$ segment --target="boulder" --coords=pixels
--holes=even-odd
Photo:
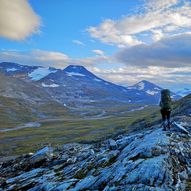
[[[33,164],[38,163],[44,161],[51,160],[53,157],[53,150],[55,150],[51,147],[45,146],[47,147],[45,147],[42,149],[33,154],[30,159],[30,163]]]

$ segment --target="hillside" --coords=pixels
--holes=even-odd
[[[183,115],[191,115],[191,94],[188,95],[176,102],[175,106],[174,115],[182,114]]]
[[[32,83],[29,83],[17,78],[6,76],[0,72],[0,113],[1,111],[0,120],[0,128],[13,127],[17,125],[25,123],[39,119],[42,119],[51,117],[55,117],[69,113],[69,111],[62,105],[52,99],[50,95],[49,95],[41,88]]]
[[[183,115],[180,113],[174,117],[171,131],[163,132],[159,123],[149,128],[127,134],[120,135],[95,144],[85,144],[73,143],[67,144],[57,147],[46,147],[33,154],[29,154],[1,163],[0,173],[2,178],[0,183],[3,190],[43,190],[47,191],[50,190],[54,191],[65,190],[75,191],[86,190],[139,190],[137,191],[149,190],[172,191],[177,190],[185,191],[191,189],[190,185],[191,179],[191,159],[190,155],[191,143],[191,136],[189,130],[191,133],[191,120],[190,113]],[[190,94],[186,99],[182,99],[178,105],[177,103],[177,108],[180,107],[190,101]]]
[[[76,143],[64,145],[58,148],[47,147],[33,154],[20,157],[3,163],[0,172],[2,177],[1,182],[1,186],[4,191],[9,190],[53,190],[51,191],[63,190],[136,190],[140,191],[145,190],[159,190],[163,191],[186,190],[186,186],[189,191],[189,181],[191,164],[190,157],[190,136],[187,135],[174,129],[169,133],[164,132],[157,126],[148,129],[135,134],[120,136],[114,139],[110,139],[100,144],[78,144]],[[191,123],[187,123],[190,127]]]

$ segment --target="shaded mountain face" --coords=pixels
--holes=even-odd
[[[52,99],[58,101],[66,106],[73,107],[92,107],[96,106],[103,107],[107,107],[117,103],[124,104],[122,103],[143,104],[158,104],[160,96],[160,92],[162,88],[151,83],[147,81],[142,81],[134,85],[127,88],[104,80],[98,77],[86,69],[85,67],[76,65],[71,65],[65,68],[64,70],[52,68],[46,68],[38,66],[26,66],[13,63],[0,63],[0,71],[9,76],[12,76],[23,79],[26,81],[31,81],[36,84],[43,89],[46,93],[51,95]]]
[[[174,115],[187,115],[191,116],[191,94],[188,95],[177,101],[175,106]]]

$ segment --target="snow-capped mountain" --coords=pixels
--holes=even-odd
[[[96,104],[96,102],[114,101],[115,102],[124,102],[128,103],[132,102],[133,96],[134,98],[133,102],[138,101],[138,96],[134,96],[134,94],[138,90],[132,91],[133,90],[128,90],[124,87],[111,83],[100,78],[96,76],[92,73],[82,66],[71,65],[63,70],[59,70],[54,73],[50,74],[38,81],[46,90],[51,95],[61,102],[71,106],[79,105],[80,102],[83,105]]]
[[[183,89],[178,91],[175,93],[183,97],[189,95],[191,93],[191,89],[187,88],[185,88]]]
[[[139,82],[132,86],[129,86],[128,89],[135,89],[139,90],[144,91],[148,94],[151,95],[155,95],[159,93],[160,93],[160,92],[163,88],[160,87],[156,85],[155,84],[145,80],[143,80]]]
[[[71,65],[65,68],[64,70],[52,68],[47,68],[39,66],[30,66],[22,65],[14,63],[9,63],[5,62],[0,64],[0,72],[3,72],[5,75],[12,76],[23,79],[25,81],[34,83],[39,86],[54,99],[65,105],[72,107],[81,106],[85,107],[99,105],[99,107],[106,107],[106,102],[108,106],[112,104],[119,103],[154,104],[158,104],[160,96],[160,92],[162,88],[154,84],[144,80],[138,83],[133,86],[125,87],[109,82],[98,77],[86,69],[85,67],[76,65]],[[177,95],[171,94],[175,97]]]
[[[129,86],[128,89],[131,89],[143,91],[147,94],[152,96],[152,99],[156,100],[155,101],[155,102],[159,102],[160,98],[160,93],[163,88],[157,85],[146,80],[143,80],[139,82],[132,86]],[[178,95],[173,92],[171,92],[171,95],[174,100],[180,99],[182,97]]]

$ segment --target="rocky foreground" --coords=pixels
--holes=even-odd
[[[133,133],[129,135],[120,135],[114,139],[110,139],[98,144],[80,144],[76,143],[70,144],[66,144],[59,148],[46,147],[36,153],[23,156],[17,158],[0,164],[0,190],[7,191],[25,190],[36,191],[61,191],[68,190],[72,191],[87,190],[94,190],[115,191],[122,190],[129,191],[133,190],[140,191],[176,191],[191,190],[189,183],[191,176],[191,140],[189,132],[189,127],[191,130],[191,117],[181,117],[176,119],[176,123],[173,124],[171,131],[162,131],[158,124],[149,129]]]

